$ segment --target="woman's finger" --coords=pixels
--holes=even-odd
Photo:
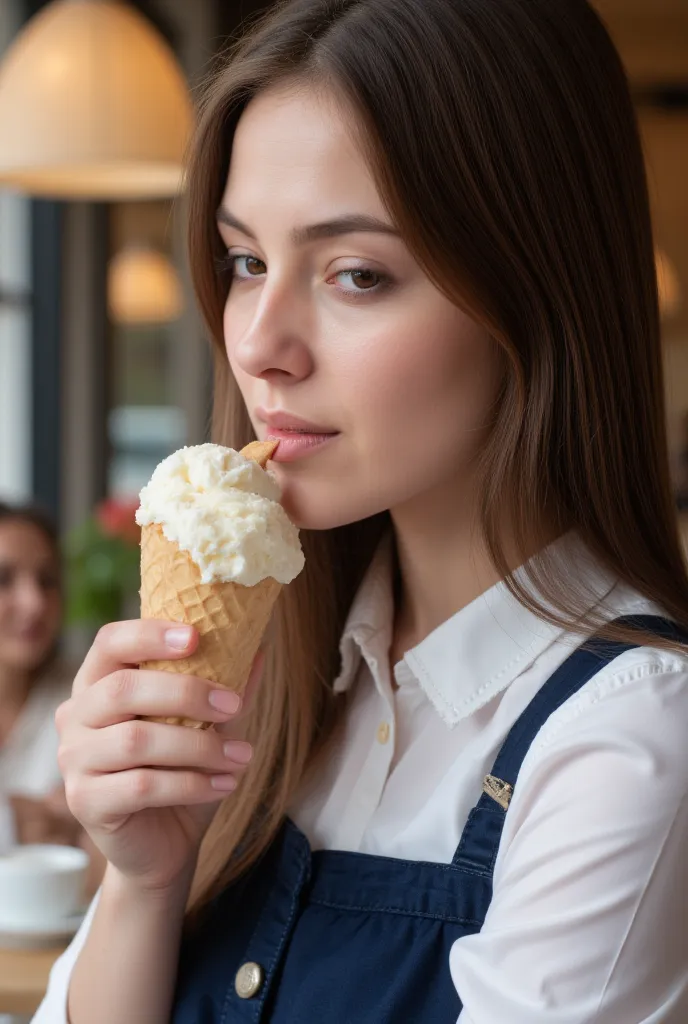
[[[236,788],[238,780],[230,773],[212,775],[200,772],[167,770],[152,768],[137,768],[131,770],[102,775],[78,776],[67,787],[68,801],[75,815],[88,829],[91,824],[106,830],[110,821],[115,828],[121,826],[122,817],[150,808],[186,806],[216,802]],[[97,813],[97,822],[90,822],[95,809]]]
[[[80,724],[92,728],[104,728],[137,716],[186,718],[202,722],[223,722],[238,712],[241,706],[241,699],[229,691],[216,687],[210,682],[196,677],[161,671],[130,668],[117,671],[91,685],[77,698],[71,698],[75,703],[78,699],[78,717]],[[77,709],[73,706],[72,715]]]
[[[75,695],[124,666],[133,666],[149,660],[174,659],[185,657],[194,651],[198,643],[198,634],[194,627],[182,623],[149,619],[142,619],[111,623],[100,629],[75,679],[73,691]]]
[[[211,774],[243,773],[252,758],[252,747],[246,743],[227,741],[213,732],[150,722],[135,719],[117,724],[100,732],[96,742],[75,743],[73,748],[60,747],[60,765],[63,770],[77,771],[89,774],[119,772],[142,766],[166,767],[201,770]]]

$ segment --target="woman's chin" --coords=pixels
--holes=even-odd
[[[291,489],[287,488],[283,491],[281,503],[289,518],[299,530],[324,531],[342,525],[341,519],[332,508],[323,508],[320,504],[313,501],[308,501],[307,495],[296,497]]]
[[[306,494],[299,500],[294,500],[288,491],[284,491],[282,498],[282,505],[290,519],[299,530],[305,530],[317,532],[332,530],[358,522],[375,514],[378,510],[370,511],[366,508],[357,509],[353,505],[343,508],[341,503],[308,501]]]
[[[326,531],[342,524],[327,516],[323,517],[315,515],[310,512],[296,508],[292,509],[283,503],[283,505],[290,519],[299,530],[314,531]]]

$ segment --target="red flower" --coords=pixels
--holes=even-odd
[[[135,513],[139,505],[138,500],[128,500],[106,499],[98,505],[95,511],[96,518],[101,528],[106,535],[116,537],[133,546],[140,545],[140,528],[135,521]]]

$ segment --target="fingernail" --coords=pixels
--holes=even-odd
[[[241,698],[236,694],[227,690],[216,690],[210,692],[209,699],[209,703],[216,709],[222,712],[232,714],[237,712],[241,705]]]
[[[218,791],[229,792],[233,791],[237,785],[237,780],[230,775],[211,776],[211,786]]]
[[[225,757],[237,763],[244,764],[248,764],[253,756],[253,750],[250,744],[239,741],[229,741],[223,744],[223,752]]]
[[[173,649],[182,650],[186,649],[191,641],[192,633],[190,629],[185,627],[180,627],[167,630],[165,633],[165,643]]]

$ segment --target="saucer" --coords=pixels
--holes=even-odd
[[[77,913],[64,918],[20,923],[3,919],[0,913],[0,948],[7,949],[42,949],[54,947],[63,943],[74,936],[85,916],[86,908]]]

